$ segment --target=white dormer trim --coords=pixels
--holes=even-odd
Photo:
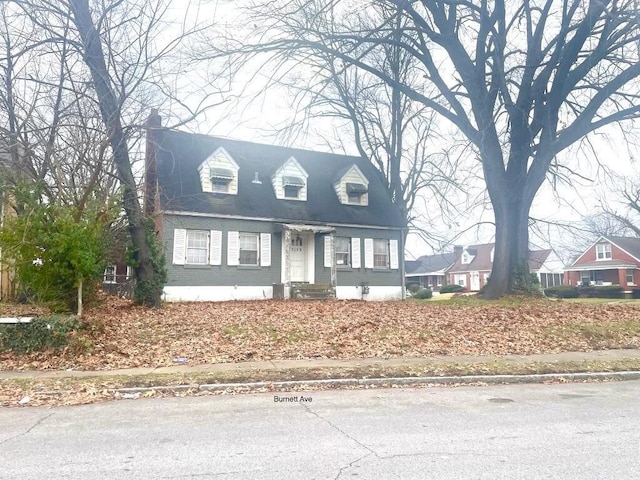
[[[282,200],[307,201],[308,181],[308,175],[296,159],[292,156],[282,164],[282,165],[275,173],[272,178],[272,183],[276,197]],[[297,186],[298,182],[291,182],[292,179],[302,180],[303,185]],[[297,192],[297,197],[285,195],[291,191]],[[284,187],[290,187],[289,189]]]
[[[230,154],[223,147],[219,147],[199,165],[198,170],[201,182],[202,192],[212,192],[222,194],[226,194],[237,195],[238,191],[238,175],[239,167]],[[230,170],[233,174],[233,178],[228,181],[226,192],[222,192],[213,188],[213,182],[211,177],[212,169],[223,169]]]
[[[463,249],[463,251],[461,255],[461,264],[463,265],[467,265],[471,263],[475,258],[475,256],[469,253],[468,248],[468,247]]]
[[[353,164],[347,171],[338,181],[334,183],[334,189],[341,203],[347,205],[353,205],[368,206],[368,191],[369,181],[356,164]],[[367,192],[358,195],[360,201],[356,202],[352,200],[347,191],[347,184],[365,185]]]

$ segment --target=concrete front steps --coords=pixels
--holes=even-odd
[[[293,283],[291,284],[290,299],[303,300],[312,300],[335,299],[335,288],[328,284]]]

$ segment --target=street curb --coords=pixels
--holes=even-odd
[[[331,379],[261,382],[212,384],[169,386],[139,387],[130,387],[117,389],[113,391],[123,394],[131,394],[162,390],[178,392],[192,390],[216,392],[239,389],[254,389],[273,388],[280,389],[304,386],[309,387],[377,386],[385,385],[392,386],[430,385],[473,384],[532,384],[559,381],[574,382],[594,380],[640,380],[640,371],[622,371],[620,372],[600,372],[586,373],[511,375],[481,375],[426,377],[407,377]]]

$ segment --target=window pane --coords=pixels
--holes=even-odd
[[[388,241],[385,239],[374,239],[374,268],[388,268],[389,264],[388,247]]]
[[[334,245],[336,258],[336,264],[340,266],[350,266],[350,245],[351,243],[350,238],[342,237],[336,237]]]
[[[240,250],[239,263],[242,265],[258,265],[258,234],[254,233],[239,233],[239,244]]]
[[[207,264],[208,242],[208,232],[204,231],[187,231],[187,250],[186,263],[191,264]]]

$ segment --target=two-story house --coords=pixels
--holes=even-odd
[[[640,285],[640,238],[615,236],[601,236],[595,243],[590,246],[567,268],[566,283],[575,286],[600,285],[619,285],[628,290]]]
[[[147,148],[146,198],[154,207],[157,230],[162,239],[168,266],[168,282],[163,293],[168,301],[204,301],[246,299],[287,298],[315,285],[339,299],[360,299],[379,300],[402,299],[404,294],[402,253],[404,249],[404,218],[394,206],[377,171],[367,160],[358,157],[310,151],[161,129],[158,117],[149,121]]]

